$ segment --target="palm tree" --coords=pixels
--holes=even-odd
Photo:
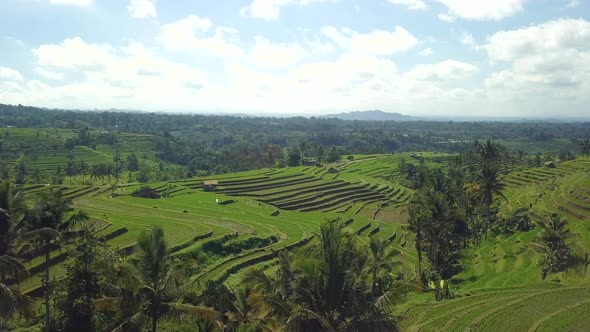
[[[541,241],[553,250],[559,249],[567,246],[567,241],[572,235],[567,227],[567,220],[562,219],[561,215],[556,213],[552,213],[549,217],[549,221],[540,224],[541,230],[540,237],[539,235]]]
[[[567,227],[567,221],[561,218],[559,214],[554,213],[549,216],[549,221],[540,223],[541,231],[538,237],[539,241],[544,245],[540,248],[544,258],[539,262],[543,269],[543,279],[546,277],[547,273],[562,271],[566,266],[567,260],[570,256],[572,251],[567,242],[572,235]]]
[[[117,326],[114,330],[123,330],[134,327],[139,329],[144,321],[149,320],[151,324],[151,331],[156,332],[160,319],[166,316],[182,319],[193,317],[214,322],[219,314],[213,309],[195,306],[174,301],[178,293],[183,289],[179,279],[181,277],[172,259],[163,229],[155,225],[150,231],[143,232],[140,236],[137,243],[138,255],[133,258],[129,267],[133,272],[135,289],[123,289],[122,294],[127,294],[127,299],[123,296],[114,298],[104,298],[97,301],[98,310],[107,311],[117,310],[132,303],[136,304],[134,312],[130,312],[127,308],[123,308],[132,315],[124,318],[122,323]]]
[[[20,191],[16,190],[12,187],[10,182],[6,181],[0,184],[0,211],[2,211],[2,217],[0,220],[0,255],[14,254],[13,249],[14,243],[19,223],[15,223],[15,220],[19,220],[19,217],[23,215],[26,207]]]
[[[484,209],[486,220],[486,235],[491,225],[491,206],[494,200],[494,196],[499,196],[507,200],[506,196],[502,192],[504,185],[498,178],[498,172],[496,167],[486,164],[482,164],[480,170],[475,175],[475,182],[468,188],[471,198],[477,201]]]
[[[22,227],[21,218],[24,214],[26,210],[26,205],[20,191],[13,188],[10,182],[6,181],[0,184],[0,318],[4,319],[8,318],[18,311],[22,311],[27,309],[27,299],[21,295],[18,291],[10,287],[9,284],[18,280],[26,274],[26,269],[17,257],[16,244]],[[3,325],[0,321],[0,331]]]
[[[49,331],[50,313],[49,301],[50,291],[50,254],[52,249],[59,245],[63,237],[75,226],[88,220],[87,215],[80,211],[74,212],[71,200],[64,197],[60,191],[52,191],[48,192],[43,192],[38,195],[35,208],[26,215],[25,226],[26,233],[21,236],[21,241],[26,241],[27,243],[21,251],[35,252],[41,250],[44,256],[44,279],[45,325],[46,331]]]
[[[9,235],[11,230],[11,225],[10,216],[5,209],[0,209],[0,240],[1,244],[0,259],[0,332],[2,329],[4,320],[9,318],[18,311],[24,309],[24,305],[23,299],[19,292],[10,287],[9,283],[18,279],[25,274],[26,269],[16,257],[12,255],[10,250],[11,244],[7,242],[12,240]]]
[[[444,193],[428,190],[422,197],[423,203],[423,207],[421,212],[422,216],[426,222],[423,224],[424,238],[430,246],[427,252],[430,261],[435,271],[440,272],[441,263],[448,258],[448,254],[452,250],[451,245],[453,238],[453,232],[458,220],[457,211],[456,207]]]
[[[25,300],[19,292],[9,286],[9,281],[16,280],[26,272],[25,268],[16,257],[5,255],[0,255],[0,332],[3,328],[3,321],[13,316],[17,312],[22,310],[26,305]]]
[[[395,321],[392,315],[394,305],[402,293],[398,284],[388,272],[381,280],[379,287],[373,287],[371,282],[374,269],[377,267],[377,274],[389,265],[382,263],[386,256],[383,244],[376,240],[373,245],[374,255],[379,257],[376,262],[366,256],[367,248],[358,244],[355,235],[342,230],[336,223],[330,222],[321,225],[318,244],[300,256],[290,265],[294,275],[287,288],[283,279],[270,277],[258,268],[248,269],[244,275],[243,282],[251,291],[249,298],[262,321],[274,320],[284,322],[284,329],[312,331],[332,331],[355,330],[389,331],[395,328]],[[381,291],[374,295],[373,289]]]
[[[426,210],[423,205],[424,200],[418,195],[410,204],[408,208],[408,216],[409,228],[415,235],[415,248],[417,252],[418,256],[418,273],[419,277],[422,277],[422,268],[421,270],[422,262],[423,240],[424,225],[427,222],[425,214]]]
[[[581,154],[586,155],[586,156],[590,154],[590,139],[586,139],[584,140],[579,142],[578,145],[578,149]]]
[[[369,247],[371,256],[370,266],[372,279],[372,295],[376,297],[383,293],[383,287],[382,276],[379,275],[379,272],[389,270],[394,264],[393,256],[400,253],[398,251],[391,249],[390,242],[389,240],[375,236],[370,237]]]
[[[479,155],[480,164],[485,165],[489,165],[496,162],[500,159],[501,151],[501,146],[488,139],[485,143],[481,144],[476,140],[475,145],[476,150]]]
[[[88,171],[88,164],[83,160],[81,160],[79,166],[79,170],[82,176],[82,181],[86,180],[85,179],[85,177]]]

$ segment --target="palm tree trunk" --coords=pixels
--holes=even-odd
[[[50,331],[50,317],[49,294],[49,268],[50,252],[48,244],[46,244],[45,253],[45,265],[44,284],[45,292],[44,290],[45,318],[45,331],[48,332]]]
[[[418,274],[419,278],[422,278],[422,271],[421,267],[422,259],[422,252],[419,248],[418,251]]]
[[[422,272],[421,265],[422,259],[421,240],[421,236],[419,232],[417,235],[416,242],[415,246],[417,251],[418,257],[418,274],[419,278],[422,278]]]
[[[484,240],[487,240],[487,234],[490,229],[491,223],[490,208],[490,204],[486,204],[486,229],[484,235]]]
[[[377,267],[374,267],[372,273],[373,282],[372,291],[373,296],[377,296],[378,292],[378,288],[377,273]]]
[[[153,315],[152,318],[152,332],[157,332],[157,319],[156,315]]]

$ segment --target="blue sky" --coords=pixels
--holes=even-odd
[[[207,0],[2,0],[0,4],[0,103],[23,104],[54,108],[83,109],[103,109],[110,108],[154,111],[274,114],[317,114],[374,109],[420,116],[547,116],[586,117],[590,100],[590,0]]]

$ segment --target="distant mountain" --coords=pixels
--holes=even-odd
[[[416,118],[398,113],[393,113],[385,112],[378,110],[371,110],[367,111],[357,111],[319,116],[322,118],[335,118],[345,120],[375,121],[409,121],[418,120]]]

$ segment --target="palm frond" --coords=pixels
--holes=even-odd
[[[248,287],[258,292],[267,293],[273,293],[277,291],[276,287],[272,280],[266,275],[262,269],[258,268],[252,268],[245,271],[242,280],[244,284]]]
[[[82,211],[78,211],[72,215],[65,221],[60,225],[59,226],[59,230],[68,230],[72,228],[77,225],[81,224],[88,221],[90,219],[88,215],[84,212]]]
[[[205,307],[195,306],[188,304],[179,303],[171,302],[167,302],[162,304],[163,310],[166,316],[180,322],[186,321],[190,319],[195,319],[204,320],[210,322],[216,322],[220,318],[220,314],[212,308]]]
[[[18,301],[17,297],[15,293],[11,288],[4,284],[0,282],[0,317],[7,318],[11,316],[16,313],[18,305]]]
[[[289,318],[286,323],[290,326],[296,329],[300,325],[303,320],[313,320],[318,322],[322,326],[324,331],[336,332],[335,328],[329,320],[315,312],[299,305],[292,307],[291,314]]]
[[[33,230],[27,232],[18,237],[17,242],[20,244],[29,242],[31,243],[42,242],[59,241],[62,237],[60,232],[54,229],[50,228],[41,228]]]
[[[4,279],[8,277],[12,278],[16,278],[26,273],[26,269],[24,265],[15,257],[6,255],[2,255],[0,258],[0,279]]]
[[[118,332],[137,331],[141,330],[141,327],[148,321],[148,317],[141,311],[128,318],[119,325],[112,330],[112,332]]]
[[[375,300],[374,306],[383,312],[387,313],[391,313],[394,311],[394,307],[404,300],[406,295],[410,292],[419,292],[423,291],[423,286],[419,281],[415,280],[405,281],[407,280],[396,280],[391,288]]]
[[[98,312],[116,312],[120,309],[121,298],[117,297],[102,297],[104,298],[96,299],[94,302],[95,310]]]

